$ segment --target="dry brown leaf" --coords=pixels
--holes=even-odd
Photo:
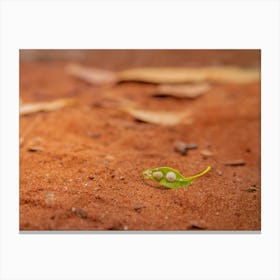
[[[211,89],[211,86],[207,83],[199,83],[195,84],[187,84],[174,85],[162,84],[157,86],[156,91],[153,95],[156,96],[170,96],[178,98],[195,98],[201,95],[202,95]]]
[[[117,82],[117,78],[115,73],[110,71],[99,69],[87,67],[76,64],[73,63],[66,66],[66,72],[75,77],[91,84],[98,85],[109,84],[113,84]]]
[[[184,83],[193,82],[205,82],[205,81],[221,83],[247,83],[257,81],[260,79],[260,68],[244,68],[229,66],[190,67],[181,68],[179,67],[167,68],[140,68],[130,69],[118,72],[114,72],[110,71],[87,67],[76,64],[71,64],[66,67],[66,71],[71,75],[95,85],[112,84],[123,81],[134,81],[155,83],[162,84]]]
[[[28,103],[20,105],[20,115],[25,115],[43,111],[47,112],[48,111],[54,111],[64,107],[69,106],[75,103],[75,99],[69,98],[67,99],[58,99],[53,101],[47,102]]]
[[[201,82],[205,81],[221,83],[245,83],[252,82],[256,81],[260,79],[260,70],[257,68],[242,68],[230,66],[214,66],[212,67],[199,67],[177,68],[145,68],[131,69],[124,71],[118,73],[118,79],[121,81],[139,81],[164,84],[162,83],[171,83]]]
[[[204,159],[205,158],[212,157],[213,155],[213,153],[207,149],[203,149],[205,150],[201,150],[200,153]]]
[[[139,109],[138,109],[131,107],[127,107],[122,109],[136,119],[145,122],[159,125],[172,126],[181,123],[191,123],[192,121],[190,117],[191,113],[189,111],[185,112],[179,112],[181,113],[176,112],[154,111]]]

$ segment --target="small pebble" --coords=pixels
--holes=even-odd
[[[45,194],[45,203],[48,205],[52,206],[54,204],[55,196],[53,192],[49,191],[48,190]]]
[[[195,149],[197,148],[197,144],[193,143],[188,145],[188,144],[182,141],[176,141],[174,144],[174,148],[175,152],[177,152],[183,155],[186,155],[188,151],[188,150]]]
[[[113,156],[108,154],[108,155],[105,156],[103,162],[105,166],[111,165],[109,164],[116,158]]]
[[[104,159],[110,161],[114,160],[115,158],[115,157],[109,154],[107,155],[106,155]]]
[[[134,206],[133,209],[137,212],[141,212],[142,209],[146,207],[145,206],[141,204],[138,204]]]
[[[217,173],[220,177],[221,175],[222,177],[223,173],[221,170],[217,169]]]
[[[89,178],[87,179],[94,180],[95,178],[95,176],[91,175],[87,177]]]
[[[86,134],[89,136],[87,137],[94,138],[100,138],[101,136],[102,135],[98,133],[94,133],[90,132]]]
[[[24,140],[24,138],[22,137],[20,137],[19,142],[20,147],[22,147]]]
[[[120,176],[119,178],[120,180],[124,180],[126,178],[124,176]]]
[[[78,216],[84,219],[86,219],[88,217],[88,213],[84,210],[80,208],[77,208],[73,207],[72,206],[71,211],[77,215]]]
[[[174,145],[174,150],[182,155],[186,155],[188,150],[187,145],[185,142],[180,141],[176,141]]]

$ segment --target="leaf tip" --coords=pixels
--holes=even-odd
[[[149,169],[148,169],[144,171],[143,172],[142,174],[144,179],[150,179],[152,176],[152,171]]]

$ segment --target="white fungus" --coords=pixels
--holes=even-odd
[[[157,172],[153,172],[153,177],[158,180],[159,180],[163,177],[163,173],[160,171],[155,171]]]
[[[174,172],[170,171],[166,174],[166,177],[167,181],[172,182],[176,180],[176,174]]]

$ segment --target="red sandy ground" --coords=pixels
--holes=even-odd
[[[243,85],[215,85],[210,92],[194,100],[180,100],[173,98],[156,98],[148,95],[155,87],[149,84],[129,83],[120,83],[111,90],[117,98],[123,97],[138,102],[143,108],[170,111],[191,110],[194,122],[188,125],[182,124],[170,128],[135,121],[132,117],[118,110],[109,98],[103,98],[103,90],[72,78],[65,73],[64,68],[66,61],[49,60],[33,61],[22,60],[20,64],[20,96],[24,102],[36,102],[65,97],[73,97],[78,99],[79,104],[53,112],[41,113],[20,117],[20,135],[25,140],[20,148],[20,230],[194,230],[198,229],[215,230],[261,230],[260,161],[260,82]],[[111,70],[117,70],[141,66],[180,66],[221,65],[260,66],[260,51],[254,51],[114,51],[86,52],[86,58],[81,58],[81,63]],[[213,167],[212,171],[194,182],[191,187],[171,190],[144,183],[141,174],[144,169],[162,166],[169,166],[178,170],[187,177],[204,170],[209,164]],[[197,144],[198,148],[190,151],[185,157],[174,151],[174,143],[178,140]],[[244,159],[246,166],[226,166],[222,163],[238,159]],[[200,151],[207,147],[215,156],[205,159],[201,156]],[[32,152],[27,148],[35,145],[42,151]],[[257,189],[250,190],[251,185],[256,185]]]

